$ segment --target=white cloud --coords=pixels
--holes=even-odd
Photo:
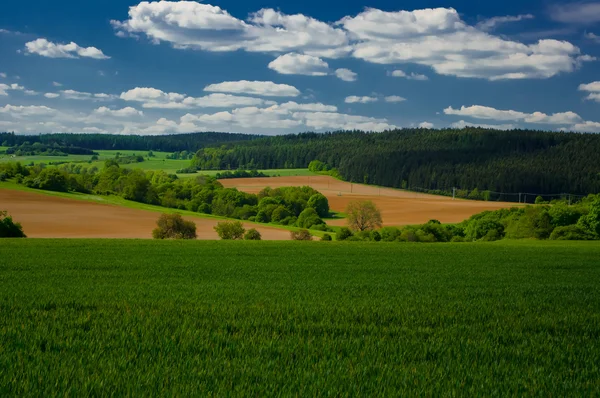
[[[384,98],[386,102],[392,103],[396,103],[406,101],[406,99],[400,96],[392,95],[394,96],[387,96]]]
[[[46,93],[45,92],[44,97],[51,99],[57,98],[61,95],[60,94],[54,93]]]
[[[205,87],[204,90],[210,92],[218,92],[227,93],[246,94],[263,96],[284,97],[297,97],[301,92],[295,87],[285,84],[279,84],[269,81],[250,81],[242,80],[240,81],[228,81],[215,84],[211,84]]]
[[[329,67],[328,63],[317,57],[308,55],[293,53],[289,53],[280,56],[268,64],[269,68],[281,74],[303,75],[314,76],[325,76],[329,74]]]
[[[25,44],[25,51],[29,54],[37,54],[41,56],[52,58],[74,58],[85,57],[97,59],[108,59],[111,57],[104,55],[102,51],[94,47],[89,47],[85,48],[80,46],[73,42],[66,44],[55,44],[43,38],[41,38]]]
[[[600,36],[597,35],[591,32],[586,32],[584,36],[584,37],[593,41],[597,43],[600,43]]]
[[[34,95],[38,95],[39,93],[33,90],[25,90],[23,91],[25,95],[34,96]]]
[[[191,1],[172,2],[168,1],[144,2],[129,8],[129,19],[123,22],[111,21],[119,36],[129,34],[144,34],[155,43],[167,42],[178,48],[187,48],[211,51],[230,51],[243,50],[253,52],[299,52],[315,56],[338,57],[345,54],[349,51],[347,36],[343,30],[301,14],[286,15],[272,9],[263,9],[250,15],[247,21],[240,20],[219,7]]]
[[[391,72],[391,76],[395,77],[404,78],[411,80],[425,81],[430,79],[426,76],[426,75],[414,73],[408,74],[401,70],[393,70],[395,71]]]
[[[0,73],[0,77],[3,78],[7,78],[7,74],[5,73]]]
[[[24,91],[25,89],[24,87],[14,83],[12,84],[1,84],[0,82],[0,96],[6,96],[8,95],[8,91]]]
[[[355,103],[362,103],[364,104],[378,101],[379,100],[375,97],[363,96],[349,96],[345,98],[345,103],[350,103],[348,104]]]
[[[274,110],[281,109],[291,111],[298,111],[321,112],[337,112],[337,107],[320,103],[309,103],[301,104],[291,101],[278,105],[274,105],[269,108]]]
[[[55,87],[61,87],[64,85],[58,82],[54,81],[53,83],[52,81],[52,85]]]
[[[586,84],[582,84],[578,87],[580,91],[585,91],[591,93],[585,98],[588,100],[592,100],[598,102],[600,102],[600,81],[590,83]]]
[[[32,105],[28,106],[16,106],[8,104],[3,107],[0,107],[0,113],[6,114],[15,118],[19,118],[27,116],[32,116],[49,115],[57,113],[55,109],[44,106],[36,106]]]
[[[94,113],[98,115],[105,115],[119,117],[124,117],[143,116],[143,112],[131,107],[126,107],[121,109],[113,110],[106,107],[100,107],[96,109],[95,108]]]
[[[352,130],[375,131],[382,131],[396,128],[396,126],[388,123],[386,119],[380,119],[369,117],[336,113],[314,112],[297,112],[292,116],[296,119],[302,120],[305,125],[316,130]]]
[[[430,129],[434,128],[434,124],[429,122],[426,122],[426,121],[419,124],[418,127],[424,129]]]
[[[517,22],[536,18],[531,14],[522,14],[524,15],[510,16],[494,17],[483,21],[477,24],[477,28],[486,31],[490,31],[496,29],[500,25],[512,22]]]
[[[489,34],[462,21],[457,11],[453,9],[438,8],[411,11],[386,12],[370,8],[353,18],[346,17],[341,22],[353,39],[358,40],[354,47],[353,56],[370,62],[382,64],[414,63],[432,67],[438,74],[474,78],[483,78],[492,80],[507,79],[548,78],[562,72],[572,72],[586,59],[578,59],[581,50],[567,41],[541,40],[534,44],[528,45]]]
[[[205,96],[196,98],[192,97],[188,97],[183,100],[184,105],[199,107],[207,107],[226,108],[252,106],[272,105],[277,104],[273,101],[269,101],[254,97],[238,96],[229,94],[217,93],[213,93]]]
[[[550,16],[553,20],[564,23],[584,25],[592,24],[600,22],[600,3],[596,2],[588,2],[581,1],[565,4],[556,4],[550,7]]]
[[[580,116],[573,112],[567,112],[557,113],[550,115],[541,112],[527,113],[510,110],[500,110],[490,107],[475,105],[468,107],[463,106],[459,109],[454,109],[451,107],[444,109],[444,114],[449,115],[466,116],[478,119],[484,119],[504,121],[522,121],[527,123],[542,124],[569,124],[576,123],[582,120]]]
[[[570,130],[572,131],[585,132],[596,133],[600,133],[600,123],[598,122],[586,121],[585,122],[576,124],[571,127]]]
[[[86,100],[99,101],[112,100],[117,98],[117,96],[109,94],[101,93],[95,93],[81,92],[68,89],[70,90],[62,90],[59,92],[60,96],[65,99],[76,100]],[[52,96],[50,97],[46,96],[49,98],[57,98]]]
[[[462,129],[468,127],[477,127],[486,129],[503,130],[512,130],[517,128],[517,126],[513,124],[504,124],[496,125],[490,124],[470,123],[463,120],[451,124],[451,127],[458,129]]]
[[[344,68],[340,68],[335,70],[335,76],[344,81],[351,82],[356,81],[357,79],[357,74],[349,69]]]

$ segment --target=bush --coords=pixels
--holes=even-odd
[[[377,231],[372,231],[370,235],[370,239],[373,241],[374,241],[378,242],[382,240],[381,234]]]
[[[563,226],[555,228],[550,236],[550,240],[593,240],[597,238],[591,232],[587,231],[578,225],[570,225],[568,226]]]
[[[245,231],[242,223],[238,221],[225,221],[217,224],[214,229],[222,240],[239,240],[243,238]]]
[[[321,241],[332,241],[332,236],[328,234],[324,234],[321,239]]]
[[[329,214],[329,206],[328,199],[322,194],[318,193],[311,196],[308,201],[307,204],[308,207],[315,209],[319,217],[327,217]]]
[[[244,236],[244,240],[262,240],[262,238],[260,232],[253,228],[247,231]]]
[[[309,231],[305,229],[302,229],[298,231],[291,231],[290,235],[292,240],[307,241],[308,241],[312,240],[312,236]]]
[[[402,231],[398,228],[394,227],[383,227],[379,232],[381,236],[381,240],[388,242],[392,242],[397,240],[400,236]]]
[[[297,220],[297,226],[301,228],[307,229],[312,227],[315,225],[324,224],[323,220],[319,216],[317,212],[314,208],[309,207],[301,212]]]
[[[6,211],[0,211],[0,238],[27,238],[23,231],[21,224],[17,222],[17,223],[13,222],[12,217],[10,217]]]
[[[153,230],[152,234],[154,239],[196,239],[196,226],[194,222],[184,220],[180,214],[162,214],[157,221],[157,228]]]
[[[346,227],[342,227],[336,234],[336,239],[339,241],[347,240],[349,238],[353,236],[353,235],[352,231],[348,228]]]

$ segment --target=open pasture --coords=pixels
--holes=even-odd
[[[324,194],[328,198],[331,209],[338,212],[343,212],[350,201],[357,200],[371,200],[381,209],[383,221],[385,226],[423,224],[434,218],[444,223],[457,223],[485,210],[495,210],[519,205],[514,203],[461,200],[453,200],[449,197],[418,193],[402,190],[350,183],[338,180],[332,177],[317,175],[318,176],[230,179],[220,181],[226,187],[234,187],[246,192],[256,193],[268,186],[272,188],[287,186],[310,186]],[[327,221],[332,225],[345,225],[345,219]]]
[[[68,199],[69,194],[49,195],[42,193],[0,188],[0,209],[7,210],[14,220],[20,222],[28,237],[37,238],[129,238],[150,239],[160,213],[181,212],[176,210],[130,202],[140,208],[127,207],[109,202],[113,198],[91,195],[75,195],[85,200]],[[199,217],[197,213],[183,212],[185,219],[196,222],[198,239],[214,240],[219,239],[213,228],[221,219],[213,217]],[[245,228],[256,228],[265,240],[285,240],[290,239],[289,231],[263,225],[246,223]],[[128,202],[119,197],[119,202]]]
[[[600,245],[586,242],[514,242],[447,244],[381,244],[333,242],[194,242],[122,240],[25,240],[5,240],[0,247],[0,394],[23,396],[155,395],[414,396],[597,396],[600,392],[600,286]]]

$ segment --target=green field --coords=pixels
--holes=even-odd
[[[236,242],[72,240],[3,240],[0,249],[0,394],[26,396],[151,395],[418,396],[508,396],[597,396],[600,392],[600,247],[597,243],[511,242],[469,244],[387,244],[314,242]]]

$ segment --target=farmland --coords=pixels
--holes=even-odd
[[[328,198],[331,209],[338,212],[343,212],[350,201],[357,200],[371,200],[381,209],[384,225],[399,225],[422,224],[432,219],[436,219],[444,223],[458,223],[475,214],[488,210],[494,210],[518,206],[514,203],[476,201],[468,200],[453,200],[449,197],[431,195],[400,190],[359,184],[353,184],[335,179],[329,176],[317,176],[269,178],[235,179],[220,180],[225,187],[234,187],[249,193],[257,193],[266,186],[274,188],[285,186],[310,186],[322,193]],[[327,221],[331,225],[345,225],[345,219]]]
[[[600,246],[593,243],[513,242],[439,245],[308,242],[168,242],[113,240],[6,240],[0,248],[0,327],[0,392],[4,395],[250,395],[481,395],[592,396],[600,393],[600,347],[597,343],[600,332]]]

